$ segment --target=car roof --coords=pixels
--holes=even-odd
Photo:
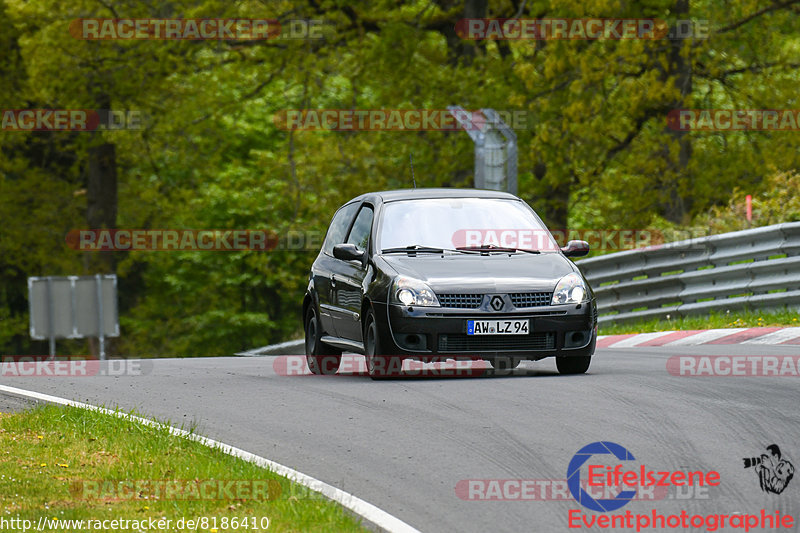
[[[505,199],[520,200],[515,195],[502,191],[461,188],[411,188],[404,189],[370,192],[353,199],[351,202],[377,196],[384,202],[389,202],[402,200],[425,199],[448,198],[472,198]]]

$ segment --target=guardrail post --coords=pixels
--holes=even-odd
[[[53,300],[53,288],[52,290],[53,280],[49,275],[46,279],[46,295],[48,314],[49,351],[50,359],[54,359],[56,354],[55,333],[55,324]]]
[[[105,339],[104,330],[103,300],[102,281],[102,277],[100,274],[96,274],[95,278],[96,284],[97,300],[98,322],[99,356],[101,360],[105,360],[105,347],[104,343]]]

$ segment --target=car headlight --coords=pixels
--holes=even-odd
[[[588,299],[588,292],[582,279],[577,273],[570,273],[560,279],[556,286],[553,296],[551,304],[563,304],[580,303]]]
[[[391,302],[409,306],[413,305],[429,307],[439,307],[438,299],[433,291],[427,284],[415,279],[399,276],[394,280],[390,295]]]

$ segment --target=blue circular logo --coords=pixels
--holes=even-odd
[[[586,492],[581,486],[580,467],[594,455],[611,454],[621,461],[628,461],[635,460],[634,455],[621,445],[606,441],[598,441],[585,446],[574,455],[569,464],[567,474],[568,488],[573,498],[584,507],[599,512],[607,512],[616,510],[627,504],[636,494],[635,490],[620,491],[615,498],[607,499],[595,499]]]

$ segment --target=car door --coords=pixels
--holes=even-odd
[[[333,277],[341,261],[333,257],[333,247],[344,242],[358,207],[360,203],[351,203],[339,209],[335,215],[330,225],[320,254],[312,267],[311,275],[319,303],[321,327],[324,332],[331,335],[338,336],[334,325],[335,299]]]
[[[361,323],[362,285],[369,268],[367,261],[349,260],[351,261],[340,261],[334,277],[334,292],[336,300],[335,328],[339,337],[356,341],[362,341]],[[354,244],[360,249],[369,253],[370,238],[374,216],[374,210],[372,206],[365,203],[360,209],[344,242]]]

